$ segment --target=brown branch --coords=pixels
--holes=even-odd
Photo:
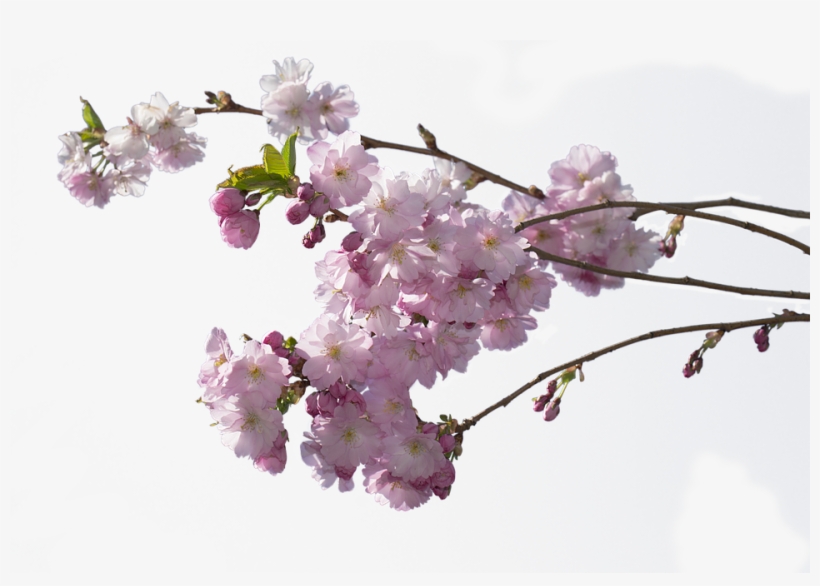
[[[783,208],[749,202],[730,197],[722,200],[711,200],[695,202],[676,202],[667,204],[681,208],[696,209],[715,207],[737,207],[755,210],[780,215],[796,218],[806,219],[810,219],[810,213],[806,211]],[[634,220],[641,216],[652,212],[649,210],[644,211],[637,211],[629,218]]]
[[[516,398],[531,388],[553,375],[573,366],[584,364],[604,355],[624,347],[640,342],[661,337],[691,332],[709,330],[716,330],[727,332],[738,329],[793,322],[810,322],[810,314],[785,314],[769,318],[745,321],[704,324],[653,331],[612,345],[588,354],[541,373],[532,380],[494,404],[488,407],[476,415],[466,419],[457,426],[456,433],[460,435],[472,427],[485,416],[501,407],[505,407]]]
[[[521,223],[516,227],[516,232],[537,224],[544,222],[563,219],[575,215],[610,208],[633,208],[647,210],[643,213],[650,213],[654,211],[662,211],[727,224],[764,235],[783,242],[797,248],[806,254],[810,254],[810,247],[803,243],[781,233],[773,231],[758,225],[718,215],[697,211],[671,204],[647,202],[608,201],[599,204],[577,208],[528,220]]]
[[[489,181],[509,188],[537,199],[545,199],[543,192],[534,186],[526,187],[508,180],[498,175],[480,167],[460,157],[448,153],[438,148],[433,149],[417,147],[384,141],[361,135],[361,141],[365,149],[378,148],[384,148],[426,155],[437,158],[446,159],[456,162],[461,162],[474,172],[479,174]]]
[[[791,291],[770,290],[733,286],[686,277],[680,278],[665,277],[635,272],[622,271],[603,267],[586,262],[571,259],[551,254],[531,246],[526,250],[534,252],[541,259],[576,267],[588,271],[617,277],[688,286],[693,286],[736,293],[743,295],[787,298],[798,299],[810,299],[810,293]]]

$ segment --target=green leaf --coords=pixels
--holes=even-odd
[[[293,174],[288,171],[288,167],[282,155],[276,148],[269,144],[262,146],[263,156],[264,168],[267,173],[273,175],[278,175],[286,178]]]
[[[96,129],[105,130],[103,125],[99,117],[91,105],[87,100],[80,98],[83,104],[83,109],[82,116],[87,125],[89,130],[94,130]]]
[[[283,146],[282,155],[288,170],[289,174],[288,176],[293,176],[295,173],[296,160],[295,145],[298,133],[298,131],[288,137],[288,138]]]
[[[445,422],[449,421],[449,419],[447,415],[441,414],[440,416],[440,420]]]
[[[277,174],[269,174],[263,164],[254,166],[241,168],[234,172],[229,170],[230,174],[229,178],[218,185],[219,188],[226,187],[233,187],[241,190],[252,191],[268,188],[272,191],[285,191],[287,188],[287,182],[285,178]]]

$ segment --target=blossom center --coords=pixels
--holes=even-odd
[[[578,172],[577,178],[580,184],[583,185],[586,181],[590,179],[588,175],[582,172]]]
[[[256,383],[265,378],[261,368],[257,364],[252,364],[248,366],[247,377],[252,383]]]
[[[500,242],[498,238],[494,236],[490,236],[485,238],[484,245],[485,248],[491,250],[495,250],[498,246]]]
[[[532,285],[532,278],[527,275],[522,275],[519,279],[519,287],[522,289],[527,290],[531,289]]]
[[[328,347],[324,350],[324,354],[333,360],[337,361],[340,359],[342,352],[340,344],[335,344]]]
[[[227,362],[227,360],[223,352],[215,361],[214,364],[214,368],[219,368],[219,367]]]
[[[392,399],[385,401],[383,411],[388,414],[395,415],[400,414],[403,410],[403,404],[400,402]]]
[[[356,443],[359,439],[359,435],[354,427],[351,426],[344,429],[341,438],[344,443],[348,445],[352,445]]]
[[[336,180],[342,182],[347,182],[350,178],[349,167],[340,165],[338,166],[334,166],[333,174]]]
[[[419,440],[415,439],[408,443],[405,447],[406,453],[410,455],[414,458],[427,453],[427,449]]]
[[[259,432],[259,428],[261,424],[259,417],[255,412],[249,412],[246,416],[243,424],[241,427],[241,431],[252,431]]]
[[[393,247],[390,257],[392,261],[396,264],[402,264],[404,259],[406,256],[406,252],[404,247],[400,244]]]

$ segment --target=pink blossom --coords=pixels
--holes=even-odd
[[[281,413],[261,393],[250,391],[237,395],[233,395],[216,401],[212,404],[211,415],[219,424],[223,444],[233,450],[238,457],[246,456],[255,459],[261,455],[269,453],[284,430]]]
[[[314,66],[308,59],[302,59],[297,63],[293,57],[286,57],[281,66],[275,59],[273,62],[276,72],[274,75],[263,75],[260,81],[260,85],[263,90],[267,92],[274,92],[284,83],[290,82],[300,84],[306,84],[310,78],[310,74]]]
[[[114,169],[110,171],[110,176],[114,192],[118,195],[140,197],[144,194],[151,171],[150,164],[144,160],[138,161],[129,161],[124,165],[118,169]]]
[[[360,134],[348,131],[339,136],[332,145],[324,142],[316,142],[307,149],[308,158],[314,163],[310,170],[311,181],[315,189],[329,197],[331,207],[336,208],[358,204],[371,188],[371,178],[378,172],[377,159],[367,153],[361,145]]]
[[[103,177],[90,170],[85,171],[75,172],[64,179],[65,184],[72,196],[76,198],[79,202],[88,207],[93,205],[102,209],[109,202],[113,192],[113,182],[110,174]]]
[[[355,405],[349,403],[336,407],[332,418],[319,417],[314,420],[313,432],[321,445],[321,454],[329,464],[354,468],[380,456],[382,452],[381,442],[382,432],[375,424],[360,417],[359,411]]]
[[[421,195],[410,191],[406,180],[393,178],[391,174],[386,173],[378,180],[374,181],[370,190],[362,202],[362,207],[350,215],[350,223],[356,230],[369,237],[393,241],[398,239],[409,228],[423,225],[424,203]]]
[[[158,92],[151,97],[150,106],[154,111],[157,124],[157,130],[151,133],[150,140],[151,144],[159,150],[168,149],[184,138],[186,134],[184,129],[197,125],[197,118],[193,108],[180,107],[178,102],[169,103],[162,93]]]
[[[226,375],[230,372],[233,353],[224,330],[214,327],[211,332],[206,343],[206,353],[208,360],[201,366],[198,384],[206,389],[204,399],[213,400],[223,395],[218,389],[223,385]]]
[[[388,437],[383,440],[384,456],[388,470],[395,476],[408,480],[414,480],[431,476],[444,460],[443,449],[433,434],[416,433],[405,437],[397,436]]]
[[[204,153],[202,150],[206,145],[208,140],[193,133],[187,133],[169,148],[160,150],[153,154],[151,159],[154,165],[163,172],[174,173],[200,162],[204,159]]]
[[[338,380],[345,382],[360,381],[364,380],[368,362],[373,358],[369,350],[373,343],[370,337],[359,326],[345,324],[335,320],[332,316],[322,315],[301,336],[296,351],[307,361],[302,369],[303,374],[309,378],[312,385],[319,389],[325,389]]]
[[[274,441],[272,447],[269,452],[259,455],[254,461],[254,465],[258,470],[275,475],[281,473],[285,468],[287,461],[287,453],[285,447],[288,437],[287,431],[283,431]]]
[[[602,152],[597,147],[581,144],[571,148],[568,157],[551,165],[549,172],[553,184],[548,191],[549,196],[571,190],[575,190],[583,188],[586,182],[602,175],[607,171],[614,171],[617,165],[617,160],[608,152]]]
[[[105,133],[104,140],[110,153],[114,155],[121,155],[134,160],[142,159],[149,151],[149,136],[156,133],[159,128],[159,120],[161,113],[147,104],[142,103],[133,106],[131,112],[131,118],[128,118],[128,125],[111,128]]]
[[[262,112],[268,120],[268,129],[271,134],[283,143],[289,135],[298,130],[300,142],[308,142],[315,137],[310,136],[310,129],[317,125],[317,116],[314,105],[308,102],[309,93],[304,84],[291,82],[284,82],[274,91],[269,93],[262,98]]]
[[[289,223],[296,225],[303,223],[310,215],[310,204],[307,202],[300,199],[294,199],[287,207],[285,215]]]
[[[247,249],[253,245],[258,236],[260,225],[258,213],[253,210],[242,210],[222,219],[220,226],[220,230],[223,241],[231,247]]]
[[[268,345],[261,344],[255,340],[250,340],[245,345],[243,354],[233,359],[230,371],[225,377],[225,390],[230,393],[239,393],[247,390],[260,392],[269,402],[274,403],[281,396],[283,388],[289,384],[290,368],[288,362],[285,358],[277,356]]]
[[[630,223],[621,236],[612,243],[607,264],[611,268],[618,270],[634,272],[647,272],[662,254],[658,245],[659,237],[657,233],[643,229],[637,229]]]
[[[548,309],[552,290],[557,284],[554,276],[535,268],[528,268],[524,266],[519,266],[515,274],[506,281],[506,289],[512,308],[516,313],[525,314],[534,309],[538,311]]]
[[[334,484],[337,478],[339,481],[338,486],[339,492],[347,492],[353,489],[355,485],[352,479],[355,469],[330,465],[321,454],[321,444],[317,442],[315,437],[309,433],[303,433],[308,440],[302,443],[300,447],[301,455],[303,462],[313,469],[312,476],[320,485],[323,491]],[[337,470],[344,473],[341,477],[337,474]]]
[[[360,107],[354,100],[354,95],[348,86],[342,85],[334,90],[331,83],[323,82],[315,88],[309,99],[317,113],[318,128],[314,129],[313,133],[316,138],[325,138],[328,130],[337,135],[349,129],[349,118],[357,116]]]
[[[510,314],[491,319],[485,320],[480,338],[483,345],[489,350],[503,350],[508,351],[523,344],[527,339],[526,331],[535,329],[537,325],[536,320],[530,316],[522,316]]]
[[[508,216],[501,211],[487,213],[480,212],[465,218],[466,228],[458,233],[455,238],[457,245],[455,256],[464,263],[473,263],[479,270],[484,270],[488,278],[494,282],[500,282],[506,279],[514,272],[517,265],[524,263],[527,257],[524,251],[528,242],[516,235]]]
[[[382,505],[389,504],[392,509],[407,511],[418,507],[428,501],[432,493],[430,489],[420,490],[412,486],[410,482],[394,476],[379,463],[364,467],[366,493],[373,494],[377,502]]]

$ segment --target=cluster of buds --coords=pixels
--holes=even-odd
[[[725,332],[721,330],[711,332],[707,333],[706,337],[700,348],[690,354],[689,360],[683,369],[683,373],[684,377],[689,378],[700,372],[703,366],[703,355],[707,349],[715,348],[723,336]]]
[[[677,244],[676,239],[683,229],[685,216],[681,215],[676,215],[670,223],[666,234],[660,245],[661,253],[667,258],[672,258],[676,252]]]
[[[210,205],[212,210],[219,218],[220,231],[223,241],[231,247],[247,249],[253,245],[258,236],[260,225],[258,209],[244,209],[256,205],[260,198],[259,194],[248,194],[236,188],[222,188],[210,197]]]
[[[291,224],[296,225],[303,223],[311,216],[316,219],[313,228],[304,235],[302,242],[303,246],[310,249],[324,240],[326,233],[322,221],[323,216],[330,211],[330,199],[322,193],[315,191],[311,183],[301,183],[296,190],[296,196],[286,209],[286,218]]]
[[[560,406],[563,395],[569,383],[576,378],[576,372],[580,382],[584,382],[584,375],[582,369],[582,365],[576,365],[566,370],[558,377],[550,381],[547,386],[547,391],[545,394],[533,399],[534,403],[533,408],[535,412],[544,412],[544,420],[549,422],[554,420],[560,413]],[[561,389],[559,394],[558,392],[559,385]]]

